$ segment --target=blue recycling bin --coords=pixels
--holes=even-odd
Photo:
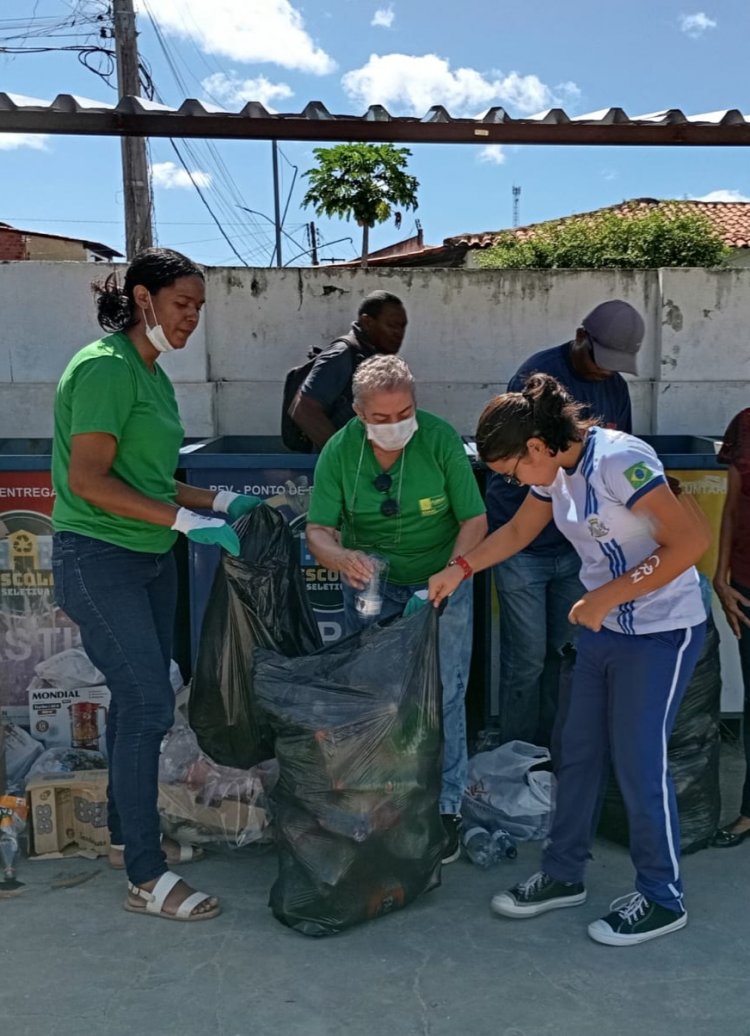
[[[667,470],[723,470],[716,459],[715,440],[712,436],[676,435],[643,435],[637,436],[650,445],[656,452]]]

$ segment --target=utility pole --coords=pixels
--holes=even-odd
[[[311,221],[308,225],[308,242],[310,246],[311,262],[313,266],[319,266],[317,232],[315,222]]]
[[[275,242],[275,249],[274,253],[277,267],[282,267],[282,222],[280,198],[279,168],[278,159],[278,142],[273,139],[272,146],[273,182],[274,204]]]
[[[139,251],[153,245],[151,197],[145,138],[123,137],[121,141],[126,247],[127,259],[131,260]],[[136,21],[133,0],[113,0],[112,7],[117,66],[118,93],[120,98],[127,96],[140,96],[140,82],[137,43]]]

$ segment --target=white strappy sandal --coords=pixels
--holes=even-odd
[[[169,920],[185,922],[202,921],[214,918],[221,912],[220,904],[205,912],[193,913],[198,906],[210,900],[214,897],[199,891],[192,893],[181,903],[174,914],[164,912],[163,907],[168,895],[181,880],[180,876],[171,871],[167,871],[158,880],[152,891],[148,891],[128,881],[128,890],[131,895],[145,901],[145,907],[134,907],[127,898],[123,907],[130,912],[158,917]]]
[[[202,847],[176,843],[178,851],[172,848],[163,848],[169,865],[183,865],[197,862],[206,856]],[[111,868],[115,870],[125,870],[124,860],[122,863],[114,863],[110,857],[108,861]],[[125,845],[111,844],[109,848],[118,852],[124,853]],[[163,844],[163,835],[160,840]]]

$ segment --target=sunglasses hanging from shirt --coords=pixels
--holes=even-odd
[[[351,501],[349,505],[349,520],[353,544],[362,547],[377,548],[381,546],[396,546],[400,543],[401,511],[401,493],[405,463],[405,449],[398,462],[399,468],[395,497],[392,493],[394,485],[394,476],[387,472],[382,471],[371,480],[371,484],[378,493],[386,494],[386,499],[380,503],[380,514],[387,519],[396,518],[395,523],[388,522],[388,542],[381,538],[375,543],[366,544],[358,541],[355,524],[357,497],[357,491],[359,484],[366,443],[366,439],[363,439],[359,460],[356,473]],[[390,534],[394,535],[396,539],[390,540]]]
[[[400,515],[400,493],[401,485],[399,481],[399,499],[395,499],[390,495],[393,484],[393,480],[390,474],[386,472],[381,472],[372,482],[373,486],[378,492],[387,494],[387,498],[381,503],[380,511],[383,516],[388,518]]]

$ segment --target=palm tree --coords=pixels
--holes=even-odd
[[[395,205],[407,210],[417,208],[416,192],[419,186],[419,181],[404,170],[411,153],[409,149],[386,144],[352,143],[313,149],[318,165],[304,174],[309,180],[310,186],[303,199],[303,206],[313,206],[316,215],[331,218],[355,219],[363,231],[361,259],[362,269],[367,267],[370,228],[389,219]],[[400,224],[400,212],[396,212],[396,222]]]

